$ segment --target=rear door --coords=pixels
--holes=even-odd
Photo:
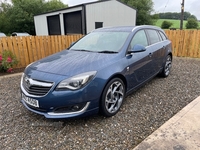
[[[165,55],[165,50],[164,41],[163,43],[162,38],[160,34],[159,35],[159,31],[152,29],[148,29],[146,30],[148,37],[148,38],[150,45],[150,50],[152,61],[152,67],[154,74],[158,73],[160,70],[162,64],[162,60],[164,53]]]
[[[163,32],[165,31],[161,32],[163,31],[159,31],[160,36],[161,35],[163,47],[162,52],[160,52],[161,56],[160,54],[160,62],[158,63],[161,63],[161,68],[163,64],[165,62],[166,56],[168,53],[168,51],[171,51],[171,41],[169,40],[168,39],[165,33]]]

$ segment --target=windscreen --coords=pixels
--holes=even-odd
[[[76,43],[69,49],[73,50],[77,50],[97,52],[101,52],[105,51],[109,52],[119,52],[122,47],[124,44],[129,34],[129,32],[92,32],[84,37]]]

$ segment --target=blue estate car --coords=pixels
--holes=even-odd
[[[152,26],[129,26],[125,27],[110,27],[97,29],[85,36],[67,49],[35,62],[26,67],[21,79],[21,92],[22,96],[21,100],[24,106],[29,110],[38,114],[44,115],[47,118],[61,118],[80,117],[95,114],[99,112],[103,115],[108,117],[116,114],[119,110],[126,96],[133,91],[157,75],[165,77],[169,75],[172,64],[172,50],[171,43],[162,29]]]

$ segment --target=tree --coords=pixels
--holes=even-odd
[[[153,4],[152,0],[120,0],[124,3],[136,9],[137,11],[137,15],[136,24],[139,25],[149,24],[153,24],[153,20],[151,14],[151,13],[153,10]]]
[[[181,13],[173,12],[167,12],[165,13],[159,13],[159,18],[162,19],[174,19],[179,20],[181,16]],[[190,12],[184,12],[184,20],[188,20],[187,19],[192,17],[195,18],[197,17],[193,15],[192,16]]]
[[[5,33],[10,34],[13,32],[27,32],[32,35],[35,35],[34,18],[35,15],[43,13],[49,11],[51,11],[67,7],[67,5],[65,5],[59,0],[50,0],[47,2],[44,0],[12,0],[12,5],[11,5],[8,3],[3,3],[0,5],[6,6],[4,10],[1,12],[0,13],[0,18],[3,17],[3,21],[0,22],[0,27],[3,26],[2,31]]]
[[[8,23],[7,15],[6,14],[11,7],[11,5],[7,3],[1,3],[0,6],[0,31],[5,33],[7,32],[4,32],[9,30],[8,27],[9,21]]]
[[[196,19],[192,18],[188,18],[186,25],[186,28],[189,29],[197,29],[198,27],[198,21]]]
[[[197,20],[197,17],[195,15],[192,15],[188,18],[193,18],[193,19]]]
[[[151,15],[151,17],[154,25],[156,23],[159,18],[159,14],[155,14]]]
[[[173,12],[167,12],[165,13],[159,13],[160,20],[161,19],[180,19],[180,13],[175,12],[171,13]]]
[[[52,0],[46,3],[45,4],[45,12],[50,11],[56,10],[67,7],[67,5],[65,5],[59,0]]]
[[[169,29],[172,25],[174,23],[167,21],[163,21],[161,27],[163,29]]]
[[[184,11],[184,20],[187,20],[191,15],[191,13],[186,11],[185,13]],[[181,13],[180,12],[180,14],[181,14]]]

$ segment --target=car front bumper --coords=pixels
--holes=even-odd
[[[87,102],[84,108],[79,111],[73,112],[60,113],[50,112],[44,112],[37,110],[32,107],[30,107],[22,98],[21,100],[22,104],[30,111],[38,114],[41,115],[45,116],[47,118],[55,119],[66,118],[79,117],[83,117],[91,115],[97,114],[99,110],[99,108],[88,109],[90,108],[90,102]]]

